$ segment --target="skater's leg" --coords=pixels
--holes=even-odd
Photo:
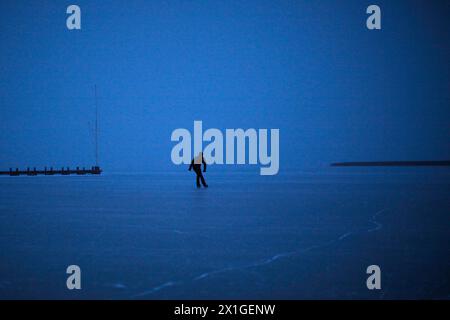
[[[196,184],[199,189],[200,187],[200,176],[196,171]]]
[[[208,187],[208,186],[205,181],[204,177],[200,171],[200,178],[202,183],[204,187]]]

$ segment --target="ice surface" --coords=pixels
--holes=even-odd
[[[196,189],[194,175],[185,172],[165,174],[46,177],[5,177],[0,179],[0,298],[121,299],[342,299],[450,298],[450,191],[448,170],[412,172],[406,169],[383,172],[379,170],[360,173],[338,169],[320,173],[294,173],[265,177],[250,172],[221,173],[207,172],[208,189]],[[382,290],[369,291],[366,287],[366,267],[372,264],[380,265],[382,273]],[[72,264],[79,265],[82,271],[82,290],[69,291],[66,287],[66,267]]]

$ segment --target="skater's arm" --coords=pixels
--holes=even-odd
[[[203,161],[204,168],[203,172],[206,172],[206,167],[207,165],[203,157],[202,159],[202,163]]]
[[[189,171],[191,171],[194,164],[194,160],[193,158],[189,167]]]

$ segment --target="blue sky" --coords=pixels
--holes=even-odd
[[[203,128],[280,128],[280,170],[319,168],[336,161],[383,160],[437,160],[450,158],[450,118],[449,21],[450,5],[448,1],[274,1],[74,1],[19,1],[0,1],[0,167],[89,166],[94,163],[94,84],[98,86],[100,115],[100,165],[107,171],[167,171],[180,170],[170,162],[170,152],[174,144],[169,137],[175,128],[193,129],[193,120],[203,120]],[[366,7],[371,4],[380,5],[382,12],[382,30],[370,31],[365,27]],[[69,31],[66,27],[66,7],[71,4],[80,5],[82,13],[82,30]]]

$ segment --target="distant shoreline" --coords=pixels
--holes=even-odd
[[[331,166],[347,167],[358,166],[360,167],[365,166],[390,167],[395,166],[399,167],[416,166],[450,166],[450,160],[446,160],[442,161],[384,161],[362,162],[342,162],[332,163]]]

